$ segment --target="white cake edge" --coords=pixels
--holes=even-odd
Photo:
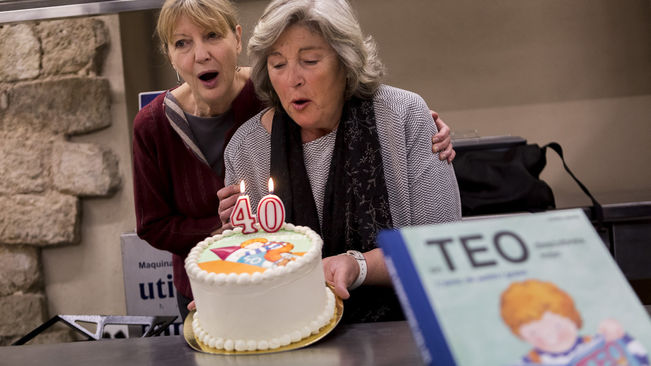
[[[201,254],[208,246],[224,237],[236,234],[241,233],[242,228],[238,227],[213,236],[199,242],[189,253],[185,261],[185,268],[189,277],[195,280],[214,285],[238,285],[255,284],[266,280],[270,280],[293,272],[307,265],[318,257],[320,259],[323,242],[320,236],[308,227],[302,226],[298,226],[288,223],[284,223],[281,229],[298,232],[308,237],[313,243],[312,248],[300,258],[291,262],[284,266],[266,270],[263,272],[256,272],[252,274],[244,273],[239,274],[235,273],[231,273],[227,274],[223,273],[218,274],[202,270],[198,265],[198,260]],[[255,225],[257,229],[262,230],[257,223]]]
[[[313,334],[318,334],[321,328],[329,324],[335,314],[335,298],[334,294],[328,287],[324,287],[326,292],[326,304],[322,312],[317,318],[301,328],[290,331],[278,337],[265,340],[250,340],[215,337],[204,331],[201,327],[196,312],[191,325],[196,338],[205,345],[215,349],[229,351],[259,351],[272,350],[292,344],[308,337]]]

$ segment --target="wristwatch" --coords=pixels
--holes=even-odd
[[[359,273],[356,279],[348,288],[350,290],[356,289],[358,287],[363,283],[366,277],[367,273],[367,264],[365,258],[361,252],[354,250],[347,250],[346,254],[351,256],[356,259],[359,266]]]

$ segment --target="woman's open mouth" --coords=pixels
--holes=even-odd
[[[296,99],[291,102],[293,108],[299,111],[302,110],[307,107],[307,106],[310,101],[309,99]]]
[[[216,82],[219,73],[215,71],[210,71],[212,72],[205,72],[198,75],[198,77],[205,86],[210,87],[214,86]]]

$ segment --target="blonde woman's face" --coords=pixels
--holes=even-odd
[[[170,61],[179,74],[190,87],[198,105],[216,106],[228,99],[227,104],[231,104],[229,97],[233,91],[233,82],[236,70],[238,56],[241,50],[241,29],[238,24],[235,33],[229,29],[227,33],[222,35],[215,31],[207,30],[195,25],[187,16],[181,16],[177,21],[168,46]]]
[[[320,34],[314,32],[302,25],[292,25],[285,30],[271,48],[271,52],[267,58],[267,68],[270,80],[274,89],[277,94],[284,109],[293,120],[304,129],[310,129],[331,131],[338,124],[344,104],[344,94],[346,83],[344,69],[335,51]]]

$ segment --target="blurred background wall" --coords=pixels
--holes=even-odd
[[[520,136],[533,143],[559,142],[564,148],[568,164],[602,203],[651,201],[651,169],[647,168],[651,154],[651,2],[647,0],[498,0],[487,2],[464,0],[353,0],[364,31],[376,38],[381,56],[388,69],[386,83],[419,93],[458,135],[474,131],[482,136],[509,135]],[[137,92],[167,89],[176,84],[176,76],[158,50],[154,35],[155,11],[139,11],[104,16],[112,38],[103,75],[111,81],[113,126],[98,133],[73,138],[77,142],[103,142],[120,156],[121,190],[109,198],[92,198],[82,200],[81,243],[73,246],[49,247],[41,252],[49,314],[125,314],[125,301],[121,273],[120,234],[135,229],[131,183],[130,140],[127,136],[137,109]],[[542,177],[551,185],[559,208],[584,206],[590,203],[562,169],[560,160],[551,156]],[[244,39],[250,37],[252,28],[267,2],[248,0],[238,2]],[[240,63],[247,65],[247,57],[243,55]]]
[[[530,1],[504,0],[481,2],[466,0],[411,0],[400,2],[389,0],[352,0],[364,31],[375,38],[379,45],[380,56],[388,68],[386,83],[419,93],[443,118],[457,134],[477,132],[480,136],[515,135],[540,144],[556,140],[564,147],[569,165],[602,202],[609,203],[647,199],[651,198],[651,170],[642,168],[651,153],[651,102],[651,8],[649,0],[534,0]],[[146,26],[150,13],[123,14],[121,21],[124,52],[127,93],[137,91],[129,84],[147,86],[152,90],[166,88],[177,82],[165,59],[154,53],[145,58],[141,51],[150,42],[153,31],[153,20]],[[583,194],[561,169],[560,162],[552,158],[542,176],[553,187],[559,208],[588,204]],[[267,1],[240,1],[239,6],[246,41]],[[136,102],[134,95],[127,95],[127,103]],[[135,115],[134,106],[130,105],[129,115]],[[133,32],[139,27],[145,27],[143,32]],[[247,64],[243,54],[242,64]]]

